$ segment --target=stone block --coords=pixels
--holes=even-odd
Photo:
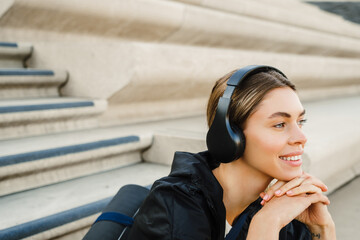
[[[358,39],[337,34],[308,29],[280,21],[265,19],[259,19],[212,8],[200,7],[192,5],[186,5],[172,1],[157,1],[153,0],[147,1],[140,0],[126,1],[107,0],[101,4],[95,1],[78,1],[74,2],[69,0],[58,1],[50,3],[44,0],[30,1],[21,0],[16,2],[9,12],[0,22],[0,26],[12,29],[21,27],[37,30],[66,33],[65,37],[74,34],[92,35],[113,38],[119,38],[132,40],[195,45],[204,46],[249,49],[276,52],[286,52],[300,54],[325,55],[343,57],[356,57],[360,56]],[[343,21],[339,26],[347,25]],[[305,4],[299,4],[299,8]]]
[[[6,12],[6,10],[7,12],[9,8],[14,4],[14,0],[3,0],[1,5],[0,6],[0,19]]]
[[[168,130],[161,132],[156,132],[154,135],[154,139],[153,143],[150,148],[143,153],[143,159],[148,162],[158,163],[160,164],[171,165],[174,155],[175,151],[198,152],[207,150],[206,144],[204,140],[205,136],[204,132],[197,132],[182,130]]]
[[[68,75],[66,71],[56,70],[58,71],[46,71],[50,74],[38,75],[36,74],[35,70],[31,69],[0,69],[0,99],[20,99],[25,98],[48,97],[59,97],[59,89],[61,85],[65,84],[68,79]],[[30,71],[34,71],[33,75]]]
[[[94,100],[70,98],[39,98],[37,99],[15,100],[4,100],[0,102],[0,139],[7,139],[11,138],[47,134],[65,131],[90,128],[98,126],[97,116],[104,112],[108,103],[103,100]]]
[[[1,43],[0,46],[0,64],[1,68],[23,68],[25,64],[25,60],[31,56],[32,51],[32,47],[30,44],[26,44],[22,43],[23,44],[18,44],[16,43],[15,45],[10,47],[8,46],[1,46]]]
[[[67,235],[69,230],[74,231],[80,228],[88,227],[92,224],[93,216],[90,215],[89,218],[79,218],[77,209],[87,205],[91,208],[91,204],[113,197],[122,186],[129,183],[143,185],[150,185],[157,179],[169,173],[169,167],[155,164],[143,163],[122,168],[114,169],[107,172],[56,184],[32,190],[6,196],[0,199],[0,208],[2,213],[9,217],[0,220],[0,234],[8,228],[15,227],[12,231],[17,231],[20,233],[26,233],[28,227],[34,228],[38,227],[33,221],[47,223],[47,219],[53,219],[66,212],[68,219],[67,223],[63,225],[63,219],[58,219],[62,227],[60,225],[47,233],[45,232],[41,234],[35,235],[36,239],[41,239],[56,236]],[[15,228],[21,224],[22,228]]]

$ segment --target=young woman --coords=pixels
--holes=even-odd
[[[232,127],[241,130],[246,140],[244,151],[237,158],[227,163],[207,150],[197,154],[181,152],[175,153],[170,175],[154,182],[150,193],[140,209],[127,239],[176,239],[183,240],[224,239],[227,234],[233,235],[236,229],[230,230],[236,223],[241,224],[240,230],[236,233],[236,239],[335,239],[335,227],[326,205],[330,204],[328,198],[321,193],[328,189],[321,181],[302,171],[301,159],[307,139],[301,128],[305,121],[305,111],[296,93],[295,87],[279,70],[269,67],[243,78],[231,96],[231,100],[228,110],[228,117]],[[224,94],[229,78],[242,70],[231,72],[217,81],[209,98],[207,113],[208,126],[212,126],[217,111],[219,100]],[[273,178],[278,181],[265,191]],[[219,137],[220,145],[222,140],[220,132]]]

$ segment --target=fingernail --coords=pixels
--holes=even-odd
[[[328,189],[329,188],[325,185],[324,184],[325,190],[326,192]]]
[[[280,195],[281,194],[281,190],[277,190],[275,193],[276,195]]]
[[[268,194],[264,194],[266,195],[262,198],[266,201],[269,199],[269,195]]]
[[[294,193],[290,190],[288,191],[287,192],[288,195],[292,195]]]

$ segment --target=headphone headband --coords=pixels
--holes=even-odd
[[[242,156],[245,149],[245,137],[241,129],[237,126],[232,126],[230,123],[228,111],[231,103],[231,98],[234,92],[235,88],[239,86],[244,80],[251,76],[260,72],[265,72],[273,70],[286,77],[281,71],[273,67],[264,65],[251,65],[240,69],[231,76],[227,82],[227,86],[222,97],[219,100],[214,119],[208,131],[206,141],[209,152],[216,160],[225,163],[230,162]]]

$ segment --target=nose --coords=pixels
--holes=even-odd
[[[302,129],[302,128],[297,125],[296,125],[291,132],[291,134],[289,140],[289,144],[292,145],[301,145],[303,148],[306,142],[307,142],[307,138]]]

